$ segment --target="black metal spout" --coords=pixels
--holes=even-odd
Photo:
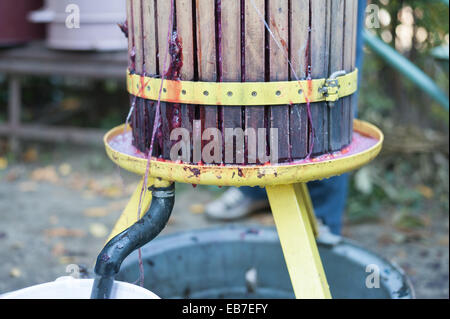
[[[119,272],[121,265],[125,258],[135,250],[140,248],[155,238],[166,226],[171,214],[174,205],[175,197],[175,186],[173,183],[170,187],[164,188],[152,188],[152,201],[148,212],[136,223],[109,241],[98,256],[95,268],[96,278],[92,290],[91,299],[109,299],[115,275]]]

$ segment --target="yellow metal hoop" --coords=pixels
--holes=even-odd
[[[184,81],[164,80],[161,95],[161,101],[166,102],[184,104],[209,105],[244,106],[279,105],[302,104],[309,102],[334,102],[343,97],[351,95],[357,91],[358,68],[355,71],[335,78],[325,79],[316,79],[308,81],[266,82],[202,82]],[[136,74],[131,74],[128,70],[127,75],[127,87],[130,94],[142,98],[152,100],[158,100],[162,80],[158,78],[143,76]]]

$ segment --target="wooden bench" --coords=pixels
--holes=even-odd
[[[101,145],[104,131],[97,129],[91,129],[71,127],[63,127],[26,124],[21,123],[21,96],[22,90],[21,79],[25,76],[36,76],[47,77],[55,75],[95,79],[121,79],[126,80],[127,56],[127,51],[113,52],[87,52],[59,51],[47,49],[43,43],[32,43],[26,46],[16,48],[0,50],[0,73],[6,74],[8,81],[8,122],[0,125],[0,136],[9,136],[11,150],[16,153],[20,147],[20,139],[30,139],[59,142],[69,142],[81,144],[96,144]]]

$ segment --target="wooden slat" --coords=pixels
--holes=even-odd
[[[9,78],[8,93],[8,121],[11,135],[9,140],[10,144],[11,150],[14,154],[18,154],[20,150],[20,142],[16,135],[18,130],[21,127],[22,99],[21,80],[19,76],[12,76]]]
[[[143,14],[144,38],[144,47],[145,73],[148,75],[153,75],[157,74],[157,64],[156,35],[155,12],[155,2],[152,0],[143,0],[142,5]]]
[[[86,145],[96,145],[98,146],[103,145],[103,137],[106,132],[100,129],[59,126],[35,125],[23,124],[14,128],[12,125],[4,124],[6,125],[0,125],[0,136],[10,136],[16,138],[26,139],[40,141],[44,141],[64,143],[72,143]]]
[[[289,56],[289,10],[288,12],[289,5],[288,0],[271,0],[268,5],[269,15],[269,26],[273,33],[274,37],[270,37],[270,81],[289,81],[289,66],[287,57]],[[272,106],[274,107],[269,107],[271,127],[278,129],[278,135],[275,141],[271,135],[270,145],[278,145],[279,162],[286,162],[291,160],[289,134],[289,107]],[[278,45],[283,46],[280,49]]]
[[[127,0],[126,4],[127,14],[127,21],[129,33],[128,38],[128,58],[129,66],[128,66],[132,71],[134,68],[133,57],[132,57],[134,49],[134,19],[133,12],[132,8],[134,0]]]
[[[137,74],[143,74],[144,56],[144,47],[143,38],[144,34],[143,30],[142,11],[142,6],[141,0],[131,0],[132,4],[131,5],[133,21],[133,29],[134,45],[136,69]]]
[[[133,10],[134,0],[127,0],[127,12],[128,34],[128,56],[129,68],[131,72],[135,72],[135,58],[134,31],[135,33],[134,24],[134,17]],[[131,125],[133,129],[133,145],[142,151],[142,147],[140,144],[140,134],[138,122],[139,118],[136,105],[137,100],[135,96],[130,95],[130,104],[135,106],[133,110],[131,121]]]
[[[355,38],[356,30],[357,0],[345,0],[344,39],[343,68],[348,72],[353,71],[355,66],[354,57],[356,50],[356,42]],[[353,108],[354,98],[351,96],[343,99],[344,118],[346,118],[344,130],[346,136],[345,140],[345,144],[350,144],[352,139],[353,129]]]
[[[291,2],[291,36],[290,40],[291,52],[291,60],[292,66],[296,74],[291,73],[290,80],[297,80],[296,76],[300,79],[306,78],[307,71],[306,68],[307,63],[306,58],[306,53],[308,37],[309,23],[309,0],[295,0]],[[308,117],[306,105],[294,105],[290,107],[290,130],[291,148],[292,160],[304,159],[308,153]]]
[[[192,0],[176,0],[177,31],[179,37],[183,45],[183,66],[181,70],[181,74],[182,80],[189,81],[194,78],[194,40],[192,20]]]
[[[147,138],[145,134],[146,127],[145,122],[146,124],[147,120],[145,117],[145,111],[144,113],[145,105],[145,101],[142,99],[138,98],[136,102],[137,109],[139,122],[138,124],[139,126],[139,133],[140,131],[139,138],[139,145],[140,143],[142,149],[145,150],[148,148],[146,146],[147,142]]]
[[[155,2],[152,0],[142,0],[142,10],[144,31],[144,73],[147,75],[156,75],[158,70],[157,59],[156,23],[155,18]],[[146,100],[145,103],[145,111],[144,116],[147,117],[147,123],[145,123],[145,136],[147,137],[146,144],[148,148],[150,145],[151,139],[153,132],[156,108],[155,107],[156,103],[154,101]],[[158,156],[160,153],[159,146],[156,141],[153,146],[153,156]],[[155,90],[159,88],[151,88]]]
[[[353,0],[353,10],[352,14],[353,28],[352,45],[353,49],[352,56],[352,71],[355,69],[356,65],[357,41],[357,31],[360,26],[358,26],[358,9],[359,1]],[[353,121],[358,102],[357,95],[352,95],[351,98],[352,102],[349,117],[349,144],[352,143],[353,133]],[[362,70],[359,71],[362,72]]]
[[[246,0],[245,3],[245,81],[259,81],[261,82],[265,80],[265,27],[253,5],[251,0]],[[245,112],[245,121],[246,129],[252,128],[257,132],[259,128],[265,128],[264,113],[264,107],[260,106],[247,106]],[[265,15],[265,5],[264,0],[252,0],[256,7],[263,16]],[[248,163],[253,164],[257,161],[257,154],[251,158],[248,158]],[[254,146],[247,143],[246,148],[249,149]],[[257,138],[257,145],[261,144]]]
[[[132,28],[134,50],[135,72],[138,74],[143,74],[144,66],[144,58],[143,29],[141,0],[131,0],[131,4]],[[136,118],[135,123],[135,143],[142,152],[146,149],[145,121],[144,114],[144,110],[146,102],[145,99],[133,97],[136,110],[135,114]]]
[[[165,0],[157,0],[157,22],[158,44],[159,70],[160,76],[165,75],[170,65],[169,45],[168,40],[169,25],[171,10],[171,1]],[[170,158],[170,125],[171,119],[169,118],[171,113],[169,109],[171,106],[167,103],[160,102],[161,112],[161,120],[162,142],[160,142],[162,149],[162,154],[163,158],[168,159]]]
[[[241,82],[241,6],[240,1],[232,0],[222,0],[222,13],[221,17],[222,31],[222,50],[222,80],[225,82]],[[242,128],[242,109],[238,107],[224,106],[222,111],[223,119],[223,134],[226,128]],[[226,164],[242,164],[244,157],[244,144],[235,146],[235,153],[231,161],[224,158]],[[225,149],[233,147],[234,139],[226,136],[224,145]]]
[[[330,14],[331,0],[325,0],[321,1],[311,1],[311,9],[312,15],[311,19],[312,23],[311,38],[311,74],[312,78],[323,78],[328,77],[329,59],[329,43],[330,21]],[[327,103],[313,103],[311,107],[313,127],[315,133],[313,154],[321,154],[328,151],[328,118]]]
[[[158,45],[159,71],[161,76],[166,73],[167,69],[169,68],[170,62],[168,35],[169,22],[171,11],[171,1],[165,0],[156,0],[157,8],[157,23]]]
[[[343,69],[343,59],[344,27],[345,0],[335,0],[332,2],[331,27],[332,31],[331,33],[330,48],[331,52],[330,57],[330,74]],[[343,100],[339,100],[334,105],[334,107],[328,108],[329,124],[329,137],[330,151],[337,151],[342,148],[343,138],[347,139],[347,131],[346,126],[347,122],[343,106]]]
[[[183,66],[181,70],[181,79],[183,80],[190,81],[194,79],[194,40],[192,16],[193,16],[192,0],[176,0],[177,31],[179,37],[182,43],[183,61]],[[183,104],[181,107],[181,123],[182,127],[189,131],[192,139],[192,123],[194,119],[195,111],[195,105],[187,105]]]
[[[200,81],[210,81],[215,82],[217,79],[216,43],[215,30],[215,0],[196,0],[197,20],[196,29],[198,45],[197,43],[198,75]],[[220,128],[218,125],[218,106],[200,106],[200,116],[203,128],[202,131],[207,128]],[[209,141],[203,141],[203,144],[207,144]]]

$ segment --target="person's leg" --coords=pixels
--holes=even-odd
[[[342,218],[345,208],[347,200],[349,178],[347,174],[342,176],[335,177],[322,181],[316,181],[308,183],[308,189],[309,189],[315,213],[317,218],[321,219],[324,224],[329,227],[331,232],[337,235],[341,235],[342,225]]]
[[[337,234],[341,234],[342,222],[342,216],[345,209],[348,191],[349,175],[345,175],[331,178],[327,180],[319,181],[315,181],[308,183],[308,187],[316,216],[321,219],[324,224],[329,227],[332,233]],[[258,200],[267,199],[266,190],[259,188],[243,187],[239,189],[245,196],[254,200]]]
[[[252,199],[257,200],[267,199],[267,195],[265,190],[264,188],[256,187],[241,187],[240,190],[245,196]]]
[[[254,188],[250,187],[242,187],[240,188],[230,187],[216,200],[206,205],[205,210],[205,214],[208,218],[225,221],[231,221],[245,217],[256,211],[269,207],[269,205],[265,189],[257,187]]]
[[[340,234],[342,225],[342,217],[345,207],[347,197],[348,183],[348,175],[338,177],[334,177],[328,180],[312,182],[308,183],[308,185],[316,216],[321,219],[324,224],[329,227],[334,234]],[[225,220],[231,220],[247,216],[257,210],[268,206],[266,190],[258,187],[242,187],[238,189],[232,188],[227,190],[225,195],[210,204],[206,207],[206,212],[209,217]]]

